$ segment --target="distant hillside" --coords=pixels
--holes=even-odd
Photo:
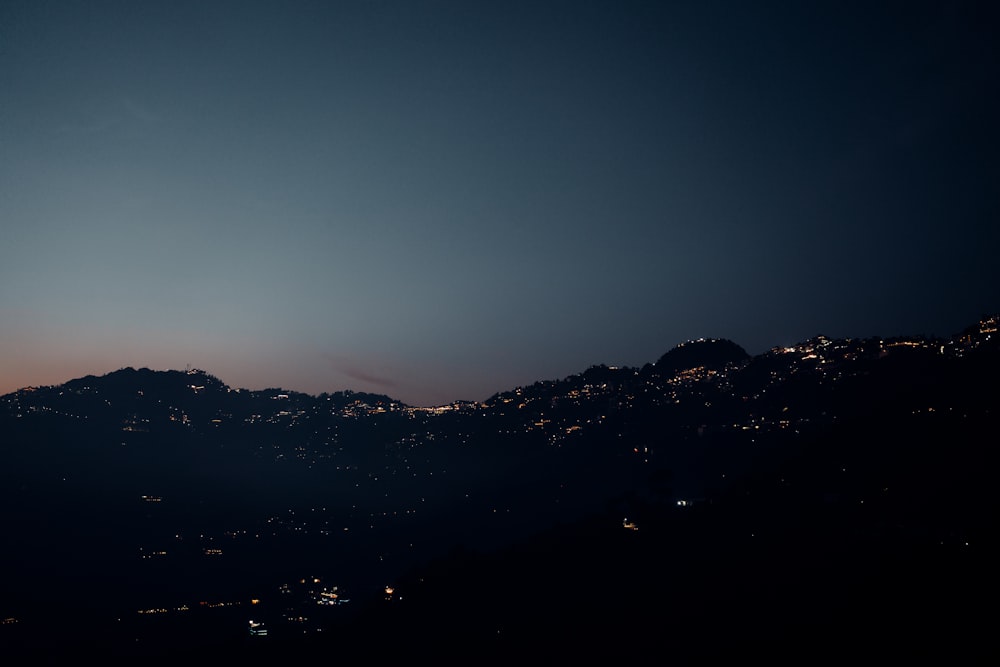
[[[662,375],[672,374],[679,371],[702,367],[709,369],[723,369],[727,364],[744,362],[750,359],[750,355],[739,345],[727,339],[704,339],[682,343],[661,356],[656,362],[654,366],[656,372]]]
[[[977,609],[993,556],[995,428],[1000,397],[1000,318],[990,315],[948,339],[914,337],[831,339],[821,336],[753,356],[726,339],[685,342],[642,369],[596,365],[576,375],[503,391],[484,401],[415,409],[383,395],[345,392],[315,396],[281,389],[237,390],[203,371],[122,370],[0,396],[0,522],[5,528],[0,567],[19,576],[0,579],[0,643],[24,660],[46,647],[66,657],[91,653],[141,662],[175,648],[182,660],[212,648],[250,661],[301,649],[303,638],[352,637],[354,642],[316,642],[323,652],[364,657],[390,633],[403,656],[415,647],[442,664],[487,663],[483,650],[512,658],[529,650],[556,658],[656,654],[665,638],[682,658],[739,656],[746,647],[814,650],[832,642],[851,650],[880,637],[883,616],[926,632],[943,627],[940,646],[971,641],[959,631],[975,619],[954,609]],[[250,619],[269,627],[268,637],[247,633]]]

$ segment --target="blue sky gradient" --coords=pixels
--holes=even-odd
[[[640,366],[690,337],[729,337],[753,353],[815,335],[949,334],[998,306],[998,67],[996,10],[988,3],[808,3],[789,9],[786,3],[470,2],[7,2],[0,13],[0,392],[128,367],[203,368],[237,387],[279,386],[312,393],[349,389],[384,392],[416,406],[479,398],[534,380],[564,377],[598,363]]]

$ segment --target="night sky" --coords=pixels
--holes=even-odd
[[[725,336],[754,353],[814,336],[949,335],[1000,307],[1000,166],[1000,25],[994,3],[426,2],[60,2],[1,0],[0,16],[0,393],[127,367],[202,368],[234,386],[320,392],[347,389],[385,393],[416,406],[477,399],[536,380],[561,378],[598,364],[641,366],[688,338]]]

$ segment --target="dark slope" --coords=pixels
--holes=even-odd
[[[873,647],[883,658],[991,654],[976,606],[993,593],[991,539],[998,507],[992,492],[1000,373],[995,317],[950,339],[815,339],[740,361],[730,344],[712,345],[682,362],[676,373],[598,366],[562,380],[540,382],[441,411],[412,410],[387,397],[346,392],[315,397],[282,390],[238,391],[202,372],[128,370],[0,397],[4,465],[0,471],[0,518],[4,524],[0,616],[18,621],[0,628],[0,639],[12,654],[35,663],[93,654],[123,663],[232,657],[261,662],[313,654],[382,661],[419,652],[447,665],[536,655],[563,660],[681,657],[688,664],[751,655],[787,662],[857,657]],[[352,605],[324,615],[312,599],[290,609],[278,586],[314,574],[350,590]],[[181,604],[232,600],[234,607],[173,613]],[[271,636],[249,638],[245,625],[250,617],[270,623]],[[137,611],[162,607],[167,613],[146,617]],[[393,601],[383,600],[386,584],[394,586]]]
[[[706,339],[686,342],[673,348],[658,359],[655,364],[655,371],[662,375],[671,375],[679,371],[701,367],[713,369],[721,369],[730,364],[744,362],[750,359],[750,355],[739,345],[727,339]]]

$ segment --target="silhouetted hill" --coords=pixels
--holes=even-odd
[[[680,344],[663,355],[655,362],[654,368],[656,372],[662,375],[669,375],[679,371],[701,367],[709,369],[723,369],[727,364],[744,362],[750,359],[750,355],[739,345],[727,339],[705,339],[692,341]]]
[[[0,565],[19,576],[0,580],[0,638],[18,659],[94,655],[123,662],[233,656],[259,664],[308,647],[343,658],[402,657],[416,650],[440,664],[512,660],[525,653],[560,660],[672,657],[686,664],[758,655],[788,662],[816,662],[818,646],[843,658],[873,643],[885,659],[941,653],[953,644],[985,649],[980,619],[969,611],[988,597],[996,498],[992,495],[1000,356],[994,315],[946,340],[917,337],[830,339],[821,336],[751,357],[731,340],[697,341],[679,346],[643,369],[595,365],[576,375],[503,391],[484,401],[414,409],[387,396],[346,391],[316,396],[280,389],[237,390],[203,371],[122,370],[0,396],[0,519],[5,527]],[[880,626],[887,617],[925,639],[911,651],[895,645],[906,637]],[[248,620],[265,621],[269,636],[249,636]]]

